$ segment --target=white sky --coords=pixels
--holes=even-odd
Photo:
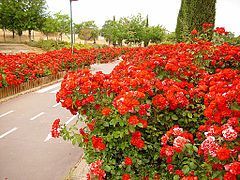
[[[105,21],[112,19],[114,15],[118,21],[120,17],[125,17],[141,13],[143,17],[149,16],[149,25],[161,25],[171,32],[175,31],[176,23],[179,10],[181,4],[181,0],[79,0],[72,2],[73,16],[73,23],[80,23],[86,21],[94,20],[97,26],[101,28]],[[216,16],[215,27],[225,27],[226,31],[232,31],[236,36],[240,35],[240,0],[217,0],[216,9]],[[48,5],[48,11],[53,13],[57,12],[61,12],[61,14],[70,14],[70,5],[69,0],[46,0]]]

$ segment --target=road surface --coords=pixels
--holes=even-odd
[[[70,170],[81,157],[83,152],[81,148],[74,146],[69,142],[64,141],[60,138],[56,139],[51,138],[50,133],[52,123],[56,118],[60,118],[62,123],[70,125],[76,120],[77,116],[73,116],[70,112],[61,107],[61,105],[56,103],[55,96],[60,87],[60,83],[58,83],[28,94],[23,95],[0,104],[0,180],[4,179],[13,180],[60,180],[67,176]],[[115,65],[120,61],[116,62],[117,63],[94,65],[91,67],[93,74],[97,71],[101,70],[105,73],[110,73]],[[80,127],[85,126],[81,122]]]

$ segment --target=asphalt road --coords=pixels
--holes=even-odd
[[[55,119],[60,118],[62,123],[70,125],[76,120],[77,116],[74,116],[68,111],[57,104],[55,99],[56,93],[60,87],[60,83],[58,83],[31,93],[26,94],[2,103],[0,105],[0,180],[60,180],[67,176],[70,170],[81,157],[83,152],[81,148],[72,145],[72,144],[61,139],[52,139],[50,133],[52,124]],[[120,61],[109,64],[93,65],[91,69],[93,73],[97,71],[101,70],[105,73],[110,73],[115,65]],[[84,126],[83,122],[79,127]]]
[[[60,86],[60,82],[58,84],[27,94],[21,96],[0,104],[0,180],[7,178],[10,180],[22,180],[20,179],[29,180],[55,180],[64,179],[64,177],[68,175],[69,171],[82,155],[82,150],[76,146],[74,146],[69,142],[63,141],[61,138],[57,139],[51,138],[50,134],[52,122],[57,118],[60,118],[62,122],[68,122],[69,125],[78,117],[71,115],[71,113],[61,107],[61,105],[56,103],[55,98],[56,91]]]

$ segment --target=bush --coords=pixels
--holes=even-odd
[[[141,48],[133,48],[122,56],[123,60],[113,71],[109,76],[100,72],[93,75],[89,70],[81,70],[76,73],[72,72],[65,76],[60,90],[57,94],[57,101],[74,114],[79,113],[80,118],[75,125],[69,128],[63,124],[59,125],[59,119],[54,123],[52,133],[56,138],[60,135],[66,140],[71,140],[73,145],[77,144],[84,148],[86,161],[90,166],[91,173],[101,179],[105,178],[110,179],[193,179],[240,178],[239,148],[240,116],[240,74],[239,67],[240,63],[239,48],[228,44],[216,45],[196,39],[193,44],[180,43],[173,45],[162,44]],[[81,120],[86,123],[86,127],[79,129],[76,124]],[[238,69],[226,69],[226,67]]]
[[[42,39],[38,41],[26,42],[25,43],[30,46],[37,47],[38,47],[46,51],[60,50],[64,48],[67,49],[71,49],[71,43],[69,42],[64,41],[48,40],[44,40]],[[106,45],[93,44],[91,45],[78,43],[74,43],[74,45],[73,47],[78,50],[81,49],[89,49],[93,48],[96,49],[109,47]]]

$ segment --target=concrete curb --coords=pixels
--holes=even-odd
[[[85,160],[84,158],[83,160],[82,156],[79,160],[72,169],[71,169],[69,174],[67,178],[65,179],[68,180],[87,180],[86,176],[87,174],[88,172],[89,174],[88,166]]]

